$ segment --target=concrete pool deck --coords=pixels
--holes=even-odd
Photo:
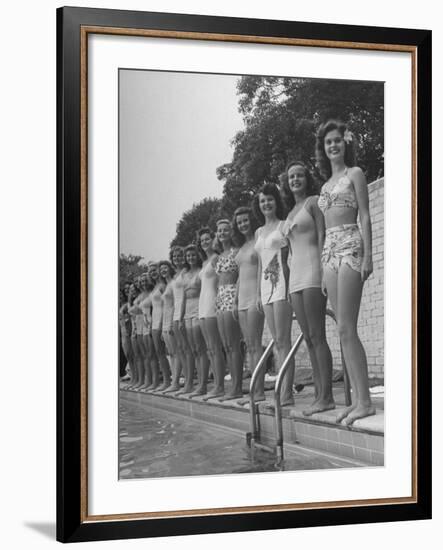
[[[340,382],[334,384],[333,391],[337,409],[305,417],[302,412],[313,401],[314,391],[313,386],[308,385],[299,393],[295,394],[295,405],[283,407],[282,412],[283,435],[285,445],[299,444],[309,448],[328,452],[340,457],[358,460],[367,465],[384,466],[384,397],[376,394],[371,396],[376,410],[375,415],[355,421],[351,427],[336,423],[336,418],[343,408],[345,403],[343,386]],[[164,394],[157,392],[142,392],[134,390],[127,390],[121,383],[120,391],[138,394],[142,400],[146,397],[159,409],[238,430],[246,434],[250,431],[249,406],[238,405],[236,400],[222,401],[215,399],[204,401],[199,395],[190,399],[185,395]],[[257,403],[257,416],[261,442],[271,446],[275,444],[274,411],[267,406],[266,402]],[[268,389],[265,393],[268,402],[273,397],[273,389]],[[244,392],[248,390],[249,380],[244,380]],[[225,389],[229,392],[229,381]]]

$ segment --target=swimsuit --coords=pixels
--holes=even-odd
[[[288,263],[290,271],[289,284],[289,292],[292,293],[308,288],[321,288],[321,271],[320,254],[318,246],[318,237],[315,222],[312,216],[306,208],[310,198],[307,198],[302,206],[292,218],[287,218],[282,228],[282,232],[289,242],[291,255],[288,259]]]
[[[199,299],[201,284],[199,276],[199,271],[197,270],[194,274],[187,272],[184,277],[184,285],[185,305],[185,309],[184,320],[198,319]]]
[[[172,281],[167,284],[162,296],[163,306],[163,311],[162,326],[164,332],[168,332],[172,330],[172,326],[174,310],[174,298],[173,294]]]
[[[151,311],[152,305],[151,294],[148,294],[148,296],[142,300],[139,304],[140,309],[143,311],[143,336],[149,335],[151,333],[152,325],[152,320]]]
[[[360,273],[363,256],[363,242],[361,234],[357,224],[343,224],[326,230],[326,236],[323,250],[321,258],[322,264],[337,273],[341,264],[346,264],[354,270]]]
[[[151,293],[152,309],[152,330],[161,330],[162,326],[163,307],[162,294],[162,285],[157,285]]]
[[[251,241],[246,243],[241,247],[236,256],[235,259],[239,269],[238,290],[238,310],[240,311],[249,309],[252,307],[256,307],[257,295],[257,283],[258,261],[258,257],[254,247],[254,242]]]
[[[340,177],[337,182],[326,182],[323,186],[318,201],[318,205],[323,214],[331,207],[341,207],[358,209],[357,201],[353,184],[348,175],[348,170],[347,166],[342,177]]]
[[[227,311],[234,311],[236,308],[236,293],[237,287],[236,283],[232,283],[228,284],[221,284],[218,288],[216,300],[216,312],[219,313]],[[233,273],[237,274],[239,269],[235,260],[236,252],[237,251],[232,247],[227,256],[221,255],[217,258],[215,269],[217,274],[226,273]]]
[[[130,321],[130,317],[128,313],[126,312],[121,312],[120,310],[119,315],[119,322],[121,334],[122,339],[127,338],[129,335],[131,328]]]
[[[258,228],[258,236],[255,245],[255,249],[260,256],[262,265],[261,282],[260,286],[261,290],[261,298],[263,306],[280,300],[286,300],[287,296],[287,292],[286,281],[284,275],[281,249],[287,246],[286,240],[281,232],[282,222],[280,221],[275,229],[270,232],[265,238],[262,234],[263,232],[263,227]]]
[[[355,271],[360,272],[363,258],[363,243],[361,234],[357,224],[344,224],[333,227],[326,230],[326,236],[324,246],[321,257],[322,264],[337,272],[342,263],[349,265]],[[348,175],[348,167],[336,183],[327,182],[323,185],[318,202],[319,208],[325,213],[330,207],[338,207],[358,209],[357,201],[353,184]]]
[[[216,307],[215,307],[217,292],[217,276],[212,260],[207,260],[206,264],[202,268],[199,274],[201,282],[201,290],[199,300],[199,309],[198,316],[200,319],[205,318],[213,318],[216,314]]]
[[[182,306],[184,297],[184,274],[186,270],[182,269],[173,280],[172,288],[173,292],[174,300],[174,304],[173,321],[181,321]]]

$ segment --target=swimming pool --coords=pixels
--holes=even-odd
[[[154,478],[199,475],[235,474],[240,473],[327,469],[362,466],[360,463],[301,447],[286,453],[286,459],[278,465],[273,454],[260,449],[251,450],[247,445],[244,433],[210,423],[154,408],[150,403],[149,395],[141,395],[136,399],[126,392],[120,392],[119,417],[119,479]]]

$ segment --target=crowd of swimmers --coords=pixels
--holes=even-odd
[[[253,371],[262,353],[262,337],[265,319],[274,342],[277,372],[291,349],[291,328],[294,314],[304,336],[312,366],[315,391],[314,402],[302,412],[308,416],[335,408],[332,386],[332,358],[326,337],[325,319],[327,297],[336,317],[339,337],[352,388],[352,405],[338,413],[337,421],[350,425],[357,419],[376,414],[370,396],[366,353],[356,331],[363,285],[372,271],[371,226],[367,182],[355,159],[355,137],[342,122],[330,120],[321,126],[316,138],[316,156],[319,169],[325,181],[318,195],[312,173],[302,161],[288,163],[281,188],[266,182],[253,199],[250,207],[237,207],[232,220],[218,219],[215,228],[201,227],[195,241],[184,247],[173,246],[169,260],[148,263],[147,272],[122,287],[120,313],[121,343],[129,365],[130,377],[128,387],[142,391],[171,392],[205,399],[236,400],[241,404],[248,402],[242,391],[244,357],[240,341],[246,344],[247,363]],[[290,368],[282,384],[281,405],[293,405],[294,368]],[[257,384],[255,401],[265,401],[264,372]],[[226,367],[231,376],[230,390],[225,393]],[[208,376],[211,368],[214,385],[208,393]],[[194,385],[195,371],[199,382]]]

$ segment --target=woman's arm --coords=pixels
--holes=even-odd
[[[289,289],[289,268],[288,263],[289,247],[285,246],[281,248],[282,268],[283,274],[285,281],[286,295],[286,299],[288,299]]]
[[[309,211],[312,216],[314,220],[315,225],[317,234],[317,240],[319,255],[321,257],[324,245],[325,235],[325,222],[323,214],[318,206],[318,196],[313,196],[309,201],[308,207]]]
[[[365,281],[373,271],[372,254],[372,230],[369,209],[369,198],[366,178],[362,170],[358,167],[350,168],[350,177],[355,189],[361,226],[363,243],[363,258],[361,272],[362,281]]]

